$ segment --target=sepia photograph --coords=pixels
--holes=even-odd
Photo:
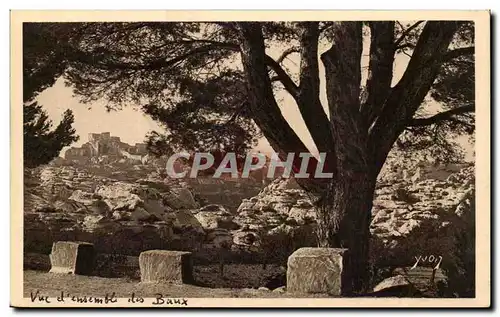
[[[374,307],[490,307],[490,15],[488,11],[471,11],[229,12],[11,11],[11,193],[11,304],[16,307]]]

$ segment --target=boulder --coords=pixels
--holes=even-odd
[[[247,199],[243,199],[237,210],[238,214],[239,213],[245,210],[252,210],[250,209],[254,208],[255,202],[251,202],[253,201]]]
[[[294,219],[298,222],[309,220],[315,220],[316,218],[316,211],[312,208],[303,208],[293,207],[289,212],[289,217],[293,218]]]
[[[339,296],[344,295],[349,291],[345,284],[346,273],[344,268],[346,264],[347,249],[325,248],[301,248],[294,252],[288,259],[287,282],[287,291],[293,293],[313,294],[317,293],[328,294],[332,296]]]
[[[143,201],[140,196],[144,194],[140,187],[134,184],[121,182],[117,182],[115,183],[97,188],[96,193],[108,201],[112,207],[113,210],[125,209],[128,210],[134,210],[138,206],[142,205]]]
[[[410,285],[410,284],[406,278],[402,275],[396,275],[398,276],[393,276],[385,279],[379,283],[373,288],[373,292],[376,292],[389,289],[391,288],[405,286]]]
[[[165,216],[167,222],[172,224],[175,231],[178,232],[189,232],[190,234],[203,235],[205,233],[200,223],[196,218],[190,211],[184,210],[180,210],[175,212],[169,213]]]
[[[170,196],[170,199],[168,200],[167,201],[170,206],[175,209],[191,209],[198,208],[198,203],[196,202],[194,197],[191,191],[186,188],[175,188],[171,190],[174,195]]]
[[[243,230],[233,231],[233,242],[235,247],[241,249],[257,252],[261,250],[261,239],[257,232],[253,231],[249,229],[241,229]]]
[[[51,268],[50,272],[53,273],[75,274],[84,275],[90,275],[94,268],[95,254],[93,244],[82,242],[58,241],[53,244],[52,251],[50,255]]]
[[[141,282],[163,282],[176,284],[189,283],[193,281],[193,266],[191,253],[189,252],[158,250],[150,250],[141,253],[139,257],[139,262],[141,277]]]
[[[38,195],[25,191],[24,198],[24,209],[25,211],[34,212],[42,210],[52,209],[53,207],[50,202],[43,198]]]
[[[233,215],[222,206],[218,205],[208,205],[203,207],[194,215],[201,225],[204,230],[211,230],[221,228],[230,230],[234,230],[238,228],[238,226],[233,220]]]
[[[79,189],[78,189],[73,192],[69,198],[69,199],[83,204],[87,206],[91,206],[97,198],[93,193],[89,193]]]
[[[370,296],[381,297],[419,297],[422,295],[420,291],[412,285],[405,276],[401,275],[396,275],[383,280],[374,287],[372,293],[370,293]]]

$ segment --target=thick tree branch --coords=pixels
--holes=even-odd
[[[319,27],[319,31],[320,35],[322,33],[333,26],[334,22],[328,21],[326,22],[322,22],[323,24]]]
[[[379,114],[390,91],[393,74],[394,55],[395,51],[393,43],[394,39],[394,21],[384,21],[382,22],[370,22],[371,37],[369,69],[366,89],[368,95],[366,101],[361,107],[361,112],[367,128],[371,125],[373,121]]]
[[[291,47],[282,52],[282,53],[276,60],[277,63],[280,64],[290,55],[293,53],[297,53],[301,51],[300,50],[298,47]]]
[[[109,60],[96,60],[94,56],[90,54],[83,55],[81,54],[75,55],[74,59],[79,62],[89,64],[96,66],[101,69],[109,70],[128,71],[156,70],[174,67],[179,63],[193,56],[204,54],[219,48],[223,48],[233,50],[238,50],[238,46],[236,44],[211,41],[180,41],[190,45],[197,42],[203,43],[207,43],[207,45],[200,46],[187,51],[169,59],[163,57],[141,63],[124,62],[120,62]]]
[[[362,50],[362,22],[342,22],[333,29],[333,46],[320,56],[325,67],[326,85],[326,90],[329,109],[332,133],[335,144],[337,170],[344,174],[336,176],[349,178],[367,172],[366,131],[359,111],[360,105],[359,97],[360,93],[361,71],[360,63]]]
[[[402,31],[402,33],[398,39],[394,42],[394,46],[397,47],[401,44],[401,43],[411,31],[417,27],[422,23],[426,21],[418,21],[406,29]]]
[[[243,22],[237,24],[238,29],[241,39],[240,45],[243,68],[246,75],[247,81],[248,96],[250,104],[250,111],[253,119],[282,161],[286,160],[288,153],[295,153],[298,160],[298,152],[309,152],[307,148],[286,121],[281,112],[275,99],[267,69],[267,62],[269,58],[265,53],[265,49],[264,40],[260,23],[256,22]],[[318,191],[323,185],[318,185],[316,180],[310,179],[298,179],[301,185],[313,191]],[[296,166],[297,160],[294,164],[294,169],[301,166]]]
[[[374,173],[378,174],[384,163],[386,158],[394,143],[405,128],[406,123],[411,119],[427,94],[438,73],[442,63],[442,58],[447,52],[450,43],[459,26],[459,22],[449,21],[433,21],[425,24],[406,70],[398,84],[394,87],[385,102],[383,110],[370,129],[368,142],[370,149]]]
[[[329,122],[319,97],[320,91],[319,66],[318,63],[318,43],[319,31],[317,22],[307,22],[299,24],[300,34],[300,49],[301,57],[299,75],[300,81],[298,95],[296,99],[300,112],[309,131],[319,151],[324,153],[333,152],[333,140]]]
[[[429,117],[423,118],[415,118],[411,120],[407,123],[407,126],[412,127],[428,126],[444,121],[449,120],[454,116],[466,113],[475,111],[475,105],[467,105],[469,106],[464,106],[453,109],[439,113]]]
[[[406,44],[402,44],[395,47],[396,50],[400,50],[408,48],[414,48],[414,44],[412,43],[404,43]]]
[[[361,24],[355,23],[345,22],[334,29],[334,37],[332,47],[321,55],[321,59],[325,67],[325,73],[327,82],[326,87],[329,98],[330,121],[339,108],[346,108],[356,114],[359,110],[359,100],[361,76],[361,69],[360,64],[362,48],[361,29]]]
[[[201,40],[180,41],[184,44],[202,43],[206,45],[195,48],[170,59],[161,58],[141,64],[136,64],[124,62],[114,62],[110,61],[96,62],[92,56],[79,56],[78,61],[83,63],[90,64],[97,66],[102,69],[110,70],[127,71],[158,70],[174,67],[183,61],[193,56],[206,53],[218,49],[225,49],[235,51],[240,51],[240,45],[232,42],[224,42],[209,40]],[[265,64],[271,68],[276,74],[276,76],[273,81],[279,80],[290,94],[296,99],[298,92],[298,87],[282,67],[279,62],[267,55],[265,55]],[[289,54],[286,50],[279,58],[286,58],[292,51],[296,51],[298,48],[290,49]]]
[[[473,46],[469,47],[466,47],[454,49],[449,51],[443,55],[442,60],[444,62],[450,61],[450,60],[458,57],[467,55],[471,55],[475,53],[475,47]]]
[[[281,55],[276,61],[271,57],[269,55],[265,55],[265,63],[275,72],[277,77],[281,82],[287,91],[296,99],[298,92],[298,87],[293,81],[287,73],[281,66],[280,64],[286,57],[292,53],[297,51],[297,48],[291,48],[284,51]],[[208,41],[210,43],[216,45],[221,48],[231,49],[232,50],[239,51],[241,47],[237,44],[228,42],[228,43],[224,42]]]
[[[292,48],[285,50],[277,60],[275,60],[271,57],[269,55],[265,55],[265,63],[275,72],[277,77],[281,82],[287,91],[291,94],[294,99],[297,99],[298,88],[297,86],[290,77],[285,70],[281,67],[280,63],[289,55],[294,52],[297,52],[298,48]],[[225,42],[209,41],[205,41],[201,41],[216,45],[219,47],[236,51],[240,51],[240,46],[235,43]]]
[[[265,65],[269,66],[276,74],[277,77],[284,87],[290,94],[294,99],[298,99],[298,87],[293,81],[283,68],[280,65],[280,64],[271,57],[265,54],[264,59]]]

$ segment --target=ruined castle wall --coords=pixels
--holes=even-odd
[[[89,133],[88,138],[88,142],[83,144],[81,148],[70,148],[65,155],[73,159],[79,157],[92,157],[104,155],[117,156],[122,156],[122,150],[126,151],[131,154],[139,155],[143,155],[147,153],[145,144],[141,143],[137,143],[133,145],[128,144],[121,141],[120,137],[110,135],[110,132],[106,132],[102,133]]]

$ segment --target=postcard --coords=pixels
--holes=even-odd
[[[216,307],[389,307],[487,307],[491,306],[490,108],[490,11],[11,11],[11,306],[16,307],[152,307],[173,308]]]

